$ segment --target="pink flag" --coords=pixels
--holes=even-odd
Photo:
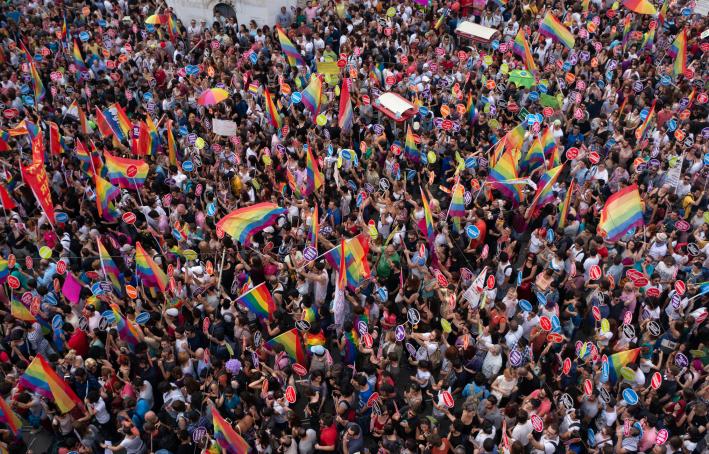
[[[68,300],[74,304],[78,303],[80,299],[80,295],[82,287],[81,282],[71,273],[67,273],[62,289],[62,293]]]

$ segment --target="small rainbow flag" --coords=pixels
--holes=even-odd
[[[104,152],[105,165],[108,177],[112,184],[116,184],[122,188],[136,190],[144,185],[149,169],[149,165],[144,161],[125,158],[114,156],[107,151]],[[128,176],[132,170],[133,166],[136,173],[133,177]]]
[[[477,120],[478,116],[477,110],[474,102],[472,92],[467,95],[469,96],[468,97],[466,107],[466,111],[468,116],[468,120],[471,124],[475,122]]]
[[[361,234],[356,237],[348,240],[345,243],[344,251],[347,268],[347,285],[350,290],[354,291],[364,279],[370,276],[370,270],[367,258],[369,250],[369,243],[366,234]],[[338,245],[323,254],[323,258],[334,268],[338,268],[341,262],[342,245]]]
[[[623,6],[636,13],[641,14],[652,15],[657,14],[657,10],[655,9],[654,5],[647,0],[623,0]]]
[[[27,368],[19,380],[19,384],[28,389],[50,400],[53,400],[62,413],[70,412],[77,405],[83,409],[83,403],[62,378],[58,376],[54,370],[41,354],[38,354]]]
[[[315,334],[311,334],[310,332],[304,332],[303,334],[304,342],[306,346],[310,347],[318,345],[325,345],[327,341],[322,331]]]
[[[406,138],[405,139],[404,150],[408,159],[417,164],[420,160],[420,153],[417,146],[411,126],[409,126],[407,130]]]
[[[640,141],[644,136],[647,131],[649,125],[654,116],[655,107],[656,103],[656,98],[652,103],[650,111],[647,116],[645,120],[635,132],[637,141]]]
[[[103,112],[97,107],[95,109],[96,122],[98,129],[100,133],[103,138],[109,137],[113,131],[106,118]]]
[[[106,122],[118,140],[121,141],[127,140],[130,136],[130,130],[132,125],[124,110],[118,103],[114,103],[102,112]]]
[[[317,203],[315,203],[312,214],[311,219],[311,227],[308,234],[308,239],[309,245],[317,250],[319,226],[319,218],[318,207]]]
[[[120,190],[98,175],[94,174],[94,181],[96,188],[96,202],[99,215],[108,222],[115,222],[118,218],[119,215],[112,202],[121,195]]]
[[[291,66],[307,66],[303,58],[294,45],[280,26],[276,26],[278,34],[279,41],[281,45],[283,53],[285,54]]]
[[[147,253],[138,241],[136,245],[135,261],[137,274],[140,278],[143,285],[150,287],[157,287],[164,293],[168,286],[168,277]]]
[[[124,277],[111,257],[108,251],[98,237],[97,242],[99,257],[105,277],[109,279],[116,293],[121,298],[123,294]]]
[[[431,210],[428,201],[421,187],[420,190],[424,212],[424,217],[419,225],[424,235],[430,244],[432,244],[435,237],[435,227]]]
[[[250,237],[276,222],[277,218],[287,211],[274,203],[264,202],[247,207],[238,209],[233,211],[221,219],[217,224],[217,228],[228,234],[243,245],[249,245]]]
[[[305,195],[308,196],[319,189],[324,183],[324,179],[323,174],[319,171],[318,160],[313,157],[312,146],[308,143],[306,158],[306,186]]]
[[[551,168],[555,167],[561,164],[561,159],[559,154],[559,150],[551,128],[547,127],[544,132],[541,139],[543,146],[544,151],[543,152],[546,159],[548,159],[548,167]]]
[[[563,164],[544,172],[537,183],[537,190],[534,198],[530,206],[534,209],[540,209],[549,203],[553,202],[554,198],[553,191],[553,186],[560,176],[563,166]]]
[[[336,283],[336,293],[343,292],[346,285],[347,278],[346,276],[347,274],[346,257],[344,254],[340,254],[340,261],[338,269],[338,275]],[[343,238],[341,241],[341,250],[346,250],[345,240]]]
[[[639,227],[644,225],[642,200],[639,193],[637,185],[633,184],[624,188],[610,196],[607,200],[601,214],[600,222],[598,226],[599,233],[607,238],[608,241],[614,242],[619,239],[633,227]]]
[[[312,324],[314,322],[318,320],[319,318],[317,311],[311,306],[303,309],[303,311],[302,318]],[[307,346],[308,344],[306,340],[304,336],[304,340],[306,344]]]
[[[515,54],[521,57],[528,71],[535,71],[536,67],[530,48],[525,36],[524,32],[521,27],[514,40],[513,46],[513,50]]]
[[[30,323],[33,323],[37,321],[34,315],[31,314],[31,313],[24,304],[14,298],[11,301],[11,315],[17,319]]]
[[[569,49],[574,49],[575,41],[573,34],[555,17],[549,12],[547,12],[540,25],[539,32],[543,35],[548,37],[562,44]]]
[[[167,137],[168,151],[169,161],[171,166],[178,166],[177,155],[177,149],[176,144],[172,130],[172,121],[168,120],[167,125],[167,133],[166,131]]]
[[[147,126],[151,140],[150,145],[150,150],[149,154],[154,156],[157,152],[158,147],[160,142],[158,130],[152,118],[148,115],[145,122]]]
[[[650,50],[651,50],[654,42],[655,34],[655,29],[651,29],[643,35],[643,40],[641,44],[640,49],[649,51]]]
[[[4,398],[0,398],[0,423],[6,424],[10,430],[14,435],[18,435],[20,430],[22,426],[22,421],[17,415],[10,407],[7,403]]]
[[[434,30],[438,30],[445,21],[450,12],[449,8],[444,8],[441,14],[441,15],[434,25]]]
[[[88,69],[86,65],[82,56],[80,48],[76,40],[74,40],[73,50],[72,55],[74,65],[76,69],[77,73],[88,72]]]
[[[616,353],[608,357],[609,367],[609,378],[611,383],[616,383],[621,376],[620,373],[620,369],[638,360],[640,352],[640,348],[633,349]]]
[[[46,95],[46,90],[44,86],[40,75],[35,64],[34,60],[30,60],[29,65],[30,69],[30,73],[33,81],[34,95],[36,101],[42,101]]]
[[[357,356],[359,340],[359,336],[356,330],[354,328],[348,332],[344,334],[345,344],[343,355],[343,362],[347,364],[354,364],[356,360]]]
[[[211,411],[213,421],[214,437],[221,450],[222,453],[231,454],[248,454],[249,450],[249,445],[231,426],[224,418],[222,418],[215,406],[212,406]]]
[[[0,284],[4,283],[7,279],[9,277],[10,273],[7,260],[3,259],[5,258],[0,258]]]
[[[667,12],[669,7],[670,1],[671,0],[664,0],[659,13],[658,16],[658,21],[660,26],[664,25],[665,20],[667,16]]]
[[[343,132],[347,132],[352,128],[353,122],[353,112],[350,94],[350,88],[351,80],[347,78],[344,78],[341,87],[338,120],[338,125]]]
[[[460,223],[461,219],[465,217],[465,205],[464,194],[465,190],[463,185],[456,181],[452,189],[452,194],[451,203],[449,207],[449,216],[453,217],[456,228],[460,231]]]
[[[322,81],[320,75],[314,74],[311,79],[310,83],[308,85],[302,92],[302,102],[311,112],[314,119],[319,114],[321,105],[322,95]]]
[[[277,130],[281,129],[283,125],[283,120],[280,115],[267,88],[266,88],[264,93],[265,103],[266,110],[265,108],[266,115],[270,124]]]
[[[283,346],[285,351],[291,359],[300,364],[306,364],[306,357],[296,328],[294,328],[281,334],[266,342],[265,345],[272,349],[277,343]]]
[[[520,171],[523,173],[528,174],[538,167],[544,166],[546,160],[544,155],[544,151],[541,139],[539,137],[535,137],[524,158],[520,160]]]
[[[244,294],[238,297],[237,302],[261,318],[269,319],[276,309],[274,301],[265,283],[261,283]]]
[[[132,351],[140,341],[141,336],[136,327],[128,320],[124,318],[116,304],[111,304],[110,306],[113,312],[115,320],[117,325],[117,329],[120,339],[127,343]]]
[[[77,157],[81,162],[81,170],[91,177],[97,172],[101,176],[103,169],[103,163],[97,153],[93,151],[89,152],[83,143],[77,137],[76,141],[75,152]]]
[[[559,228],[564,228],[567,222],[568,212],[571,205],[571,199],[574,190],[575,180],[572,179],[571,185],[570,184],[560,208],[560,215],[558,225]]]
[[[517,149],[511,148],[505,150],[505,151],[492,169],[490,169],[487,179],[493,189],[500,191],[505,197],[511,201],[515,207],[519,205],[521,198],[521,188],[517,185],[504,183],[505,180],[515,180],[518,178],[517,165],[519,153]]]
[[[677,35],[671,47],[668,51],[670,57],[674,58],[673,70],[673,74],[675,77],[686,72],[687,66],[687,29],[685,28]]]

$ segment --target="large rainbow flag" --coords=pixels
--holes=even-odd
[[[247,454],[249,451],[249,445],[232,427],[224,418],[222,418],[215,406],[212,406],[211,411],[213,421],[214,437],[221,450],[222,453],[231,454]]]
[[[276,107],[274,103],[270,93],[266,87],[264,92],[265,104],[265,108],[266,115],[270,124],[277,130],[281,129],[283,125],[283,120]]]
[[[114,103],[103,111],[103,116],[107,124],[115,136],[120,141],[127,140],[130,136],[131,123],[122,107],[118,103]]]
[[[452,189],[452,193],[451,202],[449,209],[448,215],[453,217],[454,224],[458,232],[460,232],[461,219],[465,217],[465,204],[464,195],[465,189],[463,185],[456,181]]]
[[[539,32],[543,35],[553,39],[568,48],[573,49],[575,44],[575,40],[573,35],[554,15],[549,12],[548,11],[540,24]]]
[[[307,66],[303,58],[294,45],[280,26],[276,26],[278,34],[279,41],[281,45],[283,53],[285,54],[291,66]]]
[[[601,213],[601,218],[598,227],[599,233],[605,236],[609,241],[613,242],[619,239],[633,227],[640,227],[644,225],[642,201],[638,189],[637,185],[633,184],[622,189],[609,197]]]
[[[517,166],[519,151],[513,148],[507,148],[497,162],[494,167],[490,169],[487,179],[493,189],[498,190],[505,197],[512,202],[515,207],[519,205],[521,198],[521,187],[517,184],[509,184],[504,182],[507,180],[514,180],[518,179]]]
[[[70,412],[77,405],[83,409],[84,407],[82,402],[74,392],[67,384],[54,370],[41,354],[38,354],[26,369],[24,374],[20,377],[19,382],[21,386],[42,396],[54,402],[62,413]]]
[[[353,112],[349,88],[351,80],[345,77],[341,85],[340,101],[339,105],[338,120],[338,125],[343,132],[347,132],[352,128],[353,122]]]
[[[343,362],[347,364],[352,364],[356,361],[358,349],[359,341],[359,337],[358,333],[354,328],[348,332],[344,333],[345,345],[343,353]]]
[[[0,284],[4,283],[6,281],[10,274],[7,260],[3,258],[0,257]]]
[[[513,50],[515,54],[521,57],[528,71],[534,71],[537,69],[529,46],[524,33],[524,31],[521,27],[514,40],[513,46]]]
[[[112,285],[116,294],[121,298],[123,294],[124,277],[118,268],[107,250],[99,238],[97,238],[97,245],[99,254],[99,258],[106,278],[108,278]]]
[[[127,343],[132,350],[140,341],[140,334],[135,326],[130,321],[125,319],[121,313],[117,305],[111,304],[110,306],[113,312],[115,320],[117,324],[117,329],[120,339]]]
[[[238,297],[237,302],[261,318],[269,319],[276,309],[274,301],[265,283],[261,283],[244,294]]]
[[[345,260],[347,268],[347,285],[350,290],[354,291],[365,278],[369,277],[370,271],[367,255],[369,251],[369,245],[367,235],[363,233],[345,242]],[[342,245],[338,245],[323,254],[323,258],[334,268],[338,268],[341,262]]]
[[[687,66],[687,29],[685,28],[677,35],[670,48],[668,51],[668,55],[674,59],[673,70],[673,74],[675,77],[686,72]]]
[[[30,323],[33,323],[37,321],[35,317],[27,308],[23,303],[13,298],[11,301],[11,315],[17,319]]]
[[[634,349],[628,350],[616,353],[608,357],[609,367],[609,378],[611,383],[616,383],[620,377],[620,369],[634,362],[639,358],[640,348],[636,348]]]
[[[139,276],[143,285],[150,287],[158,287],[162,293],[164,292],[168,286],[168,277],[147,253],[138,241],[136,244],[136,253],[135,258],[137,275]]]
[[[554,137],[553,132],[551,128],[547,127],[542,135],[541,140],[543,145],[544,151],[544,155],[548,161],[548,168],[552,168],[557,166],[561,164],[561,158],[559,154],[559,148]]]
[[[419,226],[430,245],[432,244],[435,237],[435,225],[433,219],[432,213],[428,201],[422,188],[420,190],[424,212],[424,218],[419,222]]]
[[[320,75],[314,74],[312,77],[310,82],[306,88],[301,92],[303,105],[310,110],[314,119],[320,112],[322,96],[322,81]]]
[[[145,161],[125,158],[114,156],[105,150],[104,156],[107,173],[109,179],[112,183],[124,188],[136,190],[144,185],[149,170],[149,166]],[[135,174],[132,178],[129,175],[133,169]]]
[[[575,180],[572,179],[571,185],[570,184],[560,208],[560,215],[558,225],[559,228],[564,228],[567,222],[568,212],[571,205],[571,199],[574,190]]]
[[[294,328],[273,338],[264,344],[270,348],[273,348],[277,343],[283,346],[285,351],[291,359],[302,365],[307,364],[304,350],[300,340],[298,330]]]
[[[312,150],[312,146],[308,144],[306,156],[306,182],[305,195],[308,196],[319,189],[324,183],[324,179],[323,175],[319,170],[318,161],[314,156]]]
[[[420,161],[420,154],[410,125],[407,130],[406,138],[405,139],[404,150],[407,158],[411,160],[412,162],[417,163]]]
[[[94,180],[96,188],[96,199],[97,209],[100,216],[107,221],[114,222],[118,219],[119,214],[112,202],[121,195],[120,190],[98,175],[94,174]]]
[[[73,63],[78,74],[84,72],[88,72],[88,69],[86,65],[82,56],[80,48],[76,40],[74,38],[72,55]]]
[[[544,172],[537,183],[537,190],[534,198],[530,206],[534,209],[540,209],[545,206],[545,205],[554,201],[553,186],[556,182],[561,174],[563,164]]]
[[[247,245],[253,235],[261,231],[267,227],[275,223],[278,217],[283,214],[286,210],[273,203],[264,202],[233,211],[221,219],[217,224],[217,228],[228,234],[243,245]]]
[[[172,130],[172,121],[168,120],[167,125],[166,132],[168,149],[168,153],[170,165],[174,166],[178,166],[177,155],[177,151],[176,142]]]
[[[18,435],[20,430],[22,426],[22,421],[17,415],[10,407],[4,399],[0,397],[0,423],[6,424],[7,426],[14,435]]]
[[[531,173],[534,170],[539,167],[543,167],[546,161],[544,153],[544,149],[540,137],[535,137],[532,142],[524,158],[520,160],[520,172],[527,174]]]

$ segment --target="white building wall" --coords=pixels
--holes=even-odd
[[[184,0],[167,0],[168,5],[172,7],[176,14],[181,19],[183,24],[188,25],[191,19],[196,19],[198,22],[203,19],[207,19],[207,24],[211,25],[213,18],[213,10],[216,5],[220,3],[231,4],[235,11],[239,24],[248,24],[252,19],[256,21],[259,26],[267,25],[272,26],[275,22],[276,16],[282,6],[289,8],[292,6],[297,6],[299,2],[295,0]]]

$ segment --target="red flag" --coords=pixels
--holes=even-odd
[[[32,155],[33,163],[39,163],[44,164],[44,151],[45,151],[42,131],[40,130],[37,134],[32,140]]]
[[[0,184],[0,202],[5,209],[11,210],[17,207],[14,201],[7,190],[4,186]]]
[[[26,167],[21,165],[21,171],[24,182],[31,188],[39,204],[44,211],[49,221],[53,225],[55,222],[55,215],[51,195],[48,177],[43,162],[34,161],[31,165]]]
[[[109,125],[102,111],[96,106],[96,122],[100,133],[103,138],[111,136],[113,133],[113,131]]]
[[[57,124],[53,122],[48,122],[49,126],[49,146],[51,155],[59,155],[63,152],[61,145],[59,128]]]

